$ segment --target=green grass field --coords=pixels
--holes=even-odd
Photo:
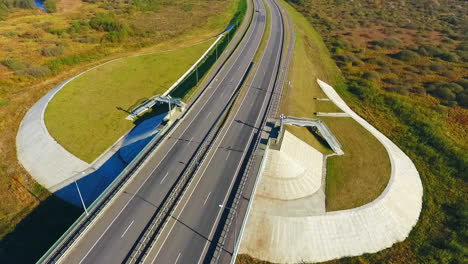
[[[330,158],[329,161],[326,182],[326,199],[327,211],[332,211],[353,208],[370,202],[381,194],[388,182],[390,174],[390,163],[386,151],[382,145],[354,120],[347,118],[319,117],[327,124],[343,146],[344,156]],[[320,36],[303,16],[287,4],[284,3],[293,21],[296,39],[293,59],[289,73],[290,84],[286,84],[284,97],[282,102],[281,113],[294,116],[315,118],[314,112],[341,112],[341,110],[331,102],[314,100],[315,97],[325,98],[326,96],[316,82],[317,77],[333,85],[343,83],[343,77],[331,57]],[[333,152],[306,128],[288,126],[287,130],[325,154]]]
[[[389,180],[391,171],[389,158],[386,150],[380,142],[359,124],[350,118],[340,118],[323,117],[321,118],[333,132],[342,145],[342,148],[345,154],[341,156],[333,156],[327,159],[326,200],[326,207],[328,211],[332,211],[353,208],[369,203],[378,197],[386,187]]]
[[[120,109],[129,110],[148,98],[163,93],[192,66],[209,47],[213,43],[213,39],[197,45],[172,51],[121,59],[107,64],[92,70],[82,75],[65,86],[52,100],[46,110],[45,117],[46,125],[51,135],[66,149],[86,162],[92,162],[133,126],[132,122],[125,119],[129,114]]]

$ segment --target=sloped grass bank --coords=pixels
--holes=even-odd
[[[370,202],[379,196],[385,188],[390,177],[390,163],[387,152],[381,143],[351,118],[333,117],[319,117],[327,124],[343,146],[345,155],[330,158],[326,180],[326,211],[333,211],[354,208]],[[341,110],[331,102],[315,100],[316,97],[322,98],[326,97],[316,81],[317,78],[322,79],[334,84],[343,82],[343,77],[331,57],[319,34],[313,28],[307,19],[287,4],[283,2],[294,24],[296,41],[293,60],[289,73],[290,84],[287,85],[282,103],[281,113],[294,116],[314,118],[314,112],[341,112]],[[289,131],[326,155],[331,152],[319,137],[315,136],[306,128],[287,127]]]
[[[125,119],[129,110],[145,100],[155,95],[164,93],[174,82],[188,70],[209,47],[213,43],[213,39],[194,46],[177,50],[121,59],[109,63],[94,69],[80,76],[68,84],[57,93],[48,106],[45,115],[45,122],[50,133],[63,147],[84,161],[91,162],[107,149],[120,137],[133,126],[132,122]]]
[[[423,208],[418,222],[411,232],[407,239],[375,254],[367,254],[362,256],[330,261],[326,263],[462,263],[466,262],[468,207],[466,200],[467,185],[468,157],[466,149],[466,137],[452,136],[460,129],[466,128],[466,112],[462,109],[441,107],[437,101],[427,101],[418,97],[384,93],[370,86],[366,80],[361,79],[350,81],[347,85],[343,82],[331,82],[341,96],[353,110],[367,120],[399,146],[411,159],[416,166],[421,178],[424,190],[423,201]],[[463,124],[458,128],[446,121],[447,117]],[[246,256],[241,263],[266,263],[253,261],[246,262]],[[325,23],[317,23],[317,27],[328,25]],[[334,11],[324,7],[323,12]],[[373,8],[368,12],[376,12]],[[310,21],[316,21],[311,16]],[[305,11],[305,15],[310,14]]]
[[[341,156],[333,156],[328,158],[327,163],[326,196],[326,207],[328,211],[332,211],[355,208],[373,201],[383,192],[389,181],[391,172],[390,161],[386,150],[382,144],[369,132],[354,120],[351,118],[320,117],[333,132],[342,145],[345,154]]]

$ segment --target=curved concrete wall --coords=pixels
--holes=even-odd
[[[256,258],[277,263],[318,262],[349,256],[355,256],[367,253],[374,253],[389,247],[396,243],[405,239],[418,220],[421,211],[423,190],[419,174],[410,158],[389,139],[350,109],[331,86],[319,80],[319,85],[330,99],[340,108],[374,135],[385,147],[389,155],[391,163],[391,175],[389,183],[383,193],[374,201],[366,205],[352,209],[326,213],[322,215],[297,217],[268,215],[264,213],[256,213],[254,200],[254,208],[249,217],[243,240],[241,244],[240,253],[248,254]],[[263,233],[259,230],[269,230]]]

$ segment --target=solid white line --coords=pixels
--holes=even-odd
[[[84,259],[85,259],[100,240],[110,227],[126,208],[130,202],[135,196],[136,194],[142,187],[151,176],[168,154],[174,147],[178,143],[175,141],[174,143],[157,165],[155,167],[142,184],[133,195],[131,198],[119,212],[118,214],[107,227],[101,235],[96,241],[79,263],[82,263]],[[216,92],[214,90],[211,95],[205,100],[204,104],[200,107],[198,111],[190,122],[182,132],[182,137],[193,122],[213,96]],[[226,72],[229,73],[239,59],[241,56],[237,56],[235,61],[231,64]],[[248,40],[242,44],[244,48],[250,40],[253,35],[253,29]],[[220,82],[223,82],[227,76],[227,73],[221,80]],[[131,181],[135,179],[130,179],[125,185]],[[119,193],[123,191],[123,187],[119,192]],[[103,209],[103,210],[107,210],[107,206]],[[232,95],[235,91],[235,88],[232,92]],[[182,118],[185,119],[185,116]],[[88,231],[90,230],[86,230],[86,232]],[[218,80],[218,78],[215,79]],[[156,258],[157,254],[155,257]]]
[[[122,235],[121,238],[123,238],[126,233],[132,225],[134,222],[134,220],[132,220],[132,221],[128,227],[126,229]]]
[[[79,263],[82,263],[84,260],[89,254],[95,246],[101,239],[107,231],[112,225],[115,221],[125,209],[132,200],[136,195],[138,192],[150,177],[147,177],[137,190],[127,202],[124,207],[123,207],[119,213],[112,221],[107,227],[104,231],[92,246],[88,251],[84,257],[83,257]]]
[[[165,180],[168,175],[169,172],[167,172],[165,176],[164,176],[160,182],[160,184],[162,184],[164,180]]]
[[[204,205],[205,205],[207,201],[211,194],[211,191],[207,196],[203,204]]]
[[[179,253],[174,263],[174,264],[178,264],[177,263],[180,257],[181,253]]]
[[[216,224],[219,222],[220,212],[223,210],[219,210],[219,211],[215,220],[215,224],[212,228],[208,237],[209,238],[213,236],[213,232],[214,232],[217,226]],[[270,37],[268,41],[264,52],[261,59],[260,66],[262,65],[263,61],[270,45],[272,38]],[[223,207],[225,205],[235,179],[235,177],[234,176],[229,189],[222,203]],[[237,167],[234,175],[236,175],[238,172],[242,164],[242,160],[247,152],[244,152],[240,161]],[[272,81],[272,79],[276,76],[272,75],[267,86],[266,87],[267,93]],[[260,70],[260,68],[258,68],[252,80],[252,84],[254,84],[256,79],[257,74]],[[209,244],[210,243],[206,242],[201,257],[202,255],[203,256],[206,251]],[[262,106],[260,110],[262,109],[267,101],[268,96],[265,96]],[[254,130],[252,130],[248,141],[249,143],[253,135]],[[279,55],[275,62],[275,66],[279,61]],[[272,33],[272,28],[273,24],[272,22],[270,25],[270,30]],[[201,263],[202,259],[200,256],[198,263]],[[239,110],[243,104],[243,101],[238,109]],[[258,116],[257,119],[254,124],[258,123]],[[227,133],[223,135],[223,139],[221,141],[225,138],[224,137]],[[211,162],[211,158],[208,163],[209,165]],[[247,97],[248,93],[247,93],[244,98]],[[203,173],[206,171],[207,166],[205,169]],[[237,117],[237,111],[236,113],[235,117],[236,115]],[[232,125],[232,120],[231,123]]]
[[[243,48],[241,49],[239,45],[238,49],[237,47],[235,53],[237,50],[242,50],[247,44],[245,43],[248,43],[254,35],[254,30],[252,29],[249,33],[249,37],[247,41],[242,43],[242,40],[241,42],[243,46]],[[226,72],[229,73],[238,60],[239,60],[241,52],[240,53],[236,58],[236,60],[231,64],[229,68]],[[156,253],[155,257],[153,258],[152,262],[152,264],[159,254],[159,253],[162,248],[161,246]],[[227,73],[222,79],[219,83],[223,82],[227,75]],[[202,177],[201,176],[195,186],[195,188],[196,188]],[[162,244],[164,244],[167,239],[169,235],[167,235],[164,240]],[[188,200],[187,201],[183,207],[181,212],[182,212],[187,204]],[[170,230],[168,234],[170,234],[172,230],[175,225],[173,225]],[[146,258],[149,254],[143,259],[143,263],[145,262]],[[193,190],[189,197],[189,200],[192,195]],[[260,43],[258,43],[256,50],[257,50]],[[248,28],[246,32],[250,31],[249,30]],[[208,101],[208,99],[205,103],[205,105]],[[234,89],[233,93],[236,90]],[[212,96],[215,93],[213,92]],[[178,215],[180,216],[181,213]],[[150,252],[152,249],[151,247]],[[200,113],[200,112],[201,111],[197,112]],[[245,95],[244,98],[245,100]],[[231,123],[232,125],[232,120]]]

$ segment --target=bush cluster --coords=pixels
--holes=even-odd
[[[56,45],[49,47],[45,47],[41,49],[41,53],[43,56],[50,57],[54,57],[63,55],[65,49],[63,45]]]
[[[10,58],[3,61],[2,62],[3,65],[7,67],[18,75],[21,76],[26,74],[31,76],[35,78],[39,78],[43,77],[47,75],[51,72],[49,68],[44,66],[36,65],[31,64],[22,62],[18,60]]]

